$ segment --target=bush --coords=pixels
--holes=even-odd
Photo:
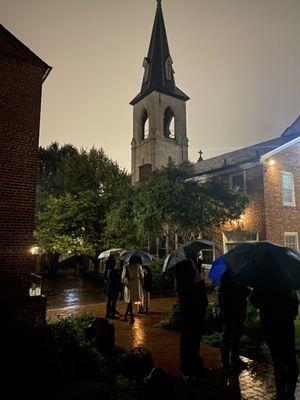
[[[147,376],[154,365],[151,353],[142,347],[134,348],[128,353],[118,348],[113,355],[106,357],[100,353],[94,345],[93,341],[89,341],[86,336],[85,331],[93,319],[92,315],[77,316],[73,315],[51,324],[44,325],[29,332],[25,340],[25,335],[18,336],[18,350],[14,356],[10,355],[11,370],[10,375],[20,382],[22,377],[29,387],[25,390],[42,392],[45,399],[62,399],[71,398],[75,400],[80,399],[92,400],[102,398],[109,400],[117,399],[124,400],[131,400],[142,398],[143,390],[143,379]],[[28,372],[26,377],[24,371]]]
[[[218,303],[214,302],[215,303],[209,303],[207,309],[206,316],[205,331],[207,335],[216,333],[217,331],[218,333],[222,332],[222,319],[221,317],[219,308]]]
[[[174,283],[171,272],[167,272],[163,273],[162,271],[164,260],[165,259],[153,259],[149,264],[152,274],[152,289],[155,291],[166,290],[170,290],[174,289]]]
[[[213,347],[219,348],[221,344],[222,334],[219,332],[215,332],[209,335],[204,335],[204,342]]]
[[[207,310],[206,317],[205,328],[206,334],[211,334],[215,332],[222,332],[222,323],[220,317],[216,311],[218,307],[217,307],[216,303],[209,303]],[[161,327],[172,330],[179,331],[181,330],[181,307],[179,303],[173,305],[171,310],[166,320],[162,321],[160,325]]]
[[[163,328],[178,331],[182,330],[181,329],[181,308],[179,303],[173,305],[171,310],[168,315],[169,316],[158,325]]]
[[[130,352],[125,355],[122,367],[123,366],[126,369],[122,372],[129,377],[138,380],[143,380],[149,374],[151,370],[154,366],[154,362],[151,353],[146,349],[142,345],[137,347],[133,348]]]

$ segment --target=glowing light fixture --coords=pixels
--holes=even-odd
[[[275,164],[275,160],[274,159],[270,159],[268,163],[270,165],[268,166],[273,166]]]
[[[37,255],[39,252],[39,247],[35,246],[31,247],[30,251],[32,255]]]

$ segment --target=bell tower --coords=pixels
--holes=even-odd
[[[131,166],[132,180],[134,184],[147,180],[152,171],[168,164],[170,161],[178,165],[188,160],[188,141],[186,129],[186,102],[190,98],[176,87],[174,78],[173,61],[170,54],[162,10],[161,0],[157,0],[157,8],[147,57],[143,60],[144,73],[141,91],[130,103],[133,107],[133,138],[131,144],[132,157]]]

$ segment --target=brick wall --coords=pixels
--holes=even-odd
[[[216,244],[216,256],[223,254],[223,249],[224,245],[223,240],[223,231],[245,230],[259,233],[259,240],[266,240],[265,208],[264,203],[264,169],[262,165],[258,165],[246,170],[246,193],[249,199],[249,204],[244,213],[238,221],[233,221],[229,222],[222,227],[214,231],[214,240]],[[224,177],[229,186],[229,175]]]
[[[32,270],[32,258],[30,251],[33,242],[32,235],[34,227],[35,196],[36,188],[37,166],[42,80],[43,72],[41,68],[0,56],[0,166],[0,299],[2,303],[17,297],[21,298],[28,294],[30,274]]]
[[[264,173],[265,198],[266,210],[266,235],[267,239],[275,242],[284,245],[284,232],[297,232],[300,236],[300,151],[300,144],[298,143],[282,151],[270,158],[275,161],[275,164],[271,166],[266,161]],[[295,194],[295,206],[283,206],[282,195],[281,171],[291,172],[294,178]]]

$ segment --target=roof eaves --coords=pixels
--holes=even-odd
[[[226,174],[234,173],[237,171],[241,170],[245,170],[256,166],[260,164],[260,160],[258,159],[252,159],[254,160],[249,160],[246,162],[228,165],[224,166],[224,167],[213,170],[204,171],[204,172],[197,174],[188,179],[191,180],[204,180],[219,176],[228,175]]]
[[[277,154],[278,153],[283,150],[300,141],[300,136],[299,136],[294,139],[293,139],[278,147],[261,156],[260,161],[261,162],[263,163],[264,162],[270,157]]]

